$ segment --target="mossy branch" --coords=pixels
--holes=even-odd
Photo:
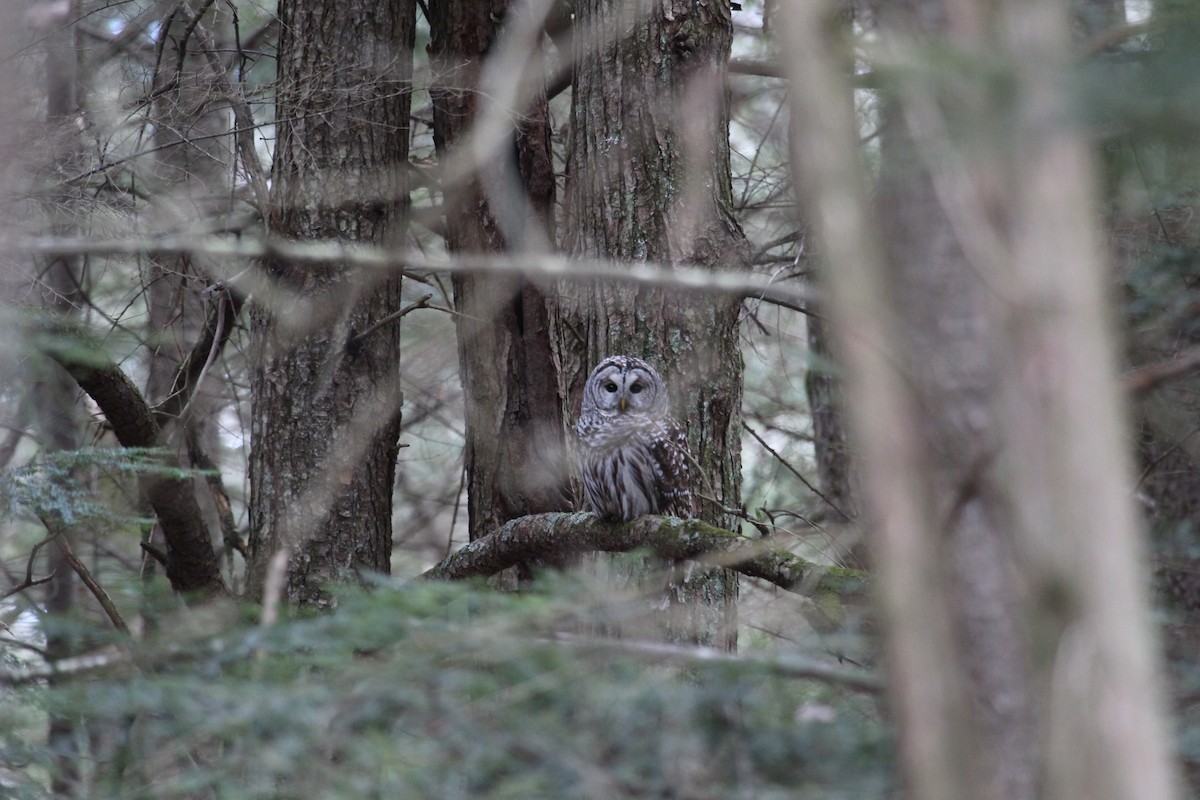
[[[424,579],[453,580],[490,576],[519,563],[584,552],[625,552],[643,548],[664,559],[689,559],[727,568],[747,576],[761,579],[792,592],[824,602],[832,596],[844,601],[865,599],[870,590],[869,576],[857,570],[816,564],[761,539],[750,539],[698,520],[684,520],[649,515],[624,524],[606,523],[590,512],[568,513],[554,512],[515,518],[494,532],[463,547],[420,576]]]

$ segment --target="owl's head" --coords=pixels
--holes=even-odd
[[[665,385],[655,368],[645,361],[635,357],[619,355],[609,357],[596,366],[585,385],[582,407],[583,412],[599,411],[607,416],[625,414],[656,418],[667,416],[669,401]]]

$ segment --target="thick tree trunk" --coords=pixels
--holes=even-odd
[[[260,596],[272,556],[287,551],[285,599],[302,605],[325,602],[324,582],[390,570],[391,502],[400,419],[399,336],[395,322],[367,331],[400,305],[400,274],[365,274],[340,264],[294,265],[276,257],[267,265],[280,291],[256,298],[251,319],[256,361],[252,384],[251,531],[248,589]],[[303,0],[281,2],[275,155],[271,191],[270,229],[279,236],[304,240],[329,239],[387,244],[400,242],[407,199],[407,158],[415,6],[408,0]]]
[[[552,354],[546,292],[542,284],[522,277],[456,273],[453,278],[460,363],[465,402],[467,483],[470,539],[475,540],[516,516],[566,509],[562,409]],[[518,109],[520,122],[504,136],[496,159],[464,172],[471,177],[444,185],[446,242],[453,253],[530,252],[553,242],[555,184],[551,152],[549,109],[543,91],[536,91],[530,107]],[[537,24],[523,3],[435,0],[430,3],[431,40],[429,50],[434,66],[434,141],[447,174],[457,173],[470,151],[456,151],[477,119],[483,81],[520,80],[519,75],[499,75],[493,45],[516,26]],[[483,75],[489,53],[491,74]],[[540,59],[540,50],[535,50],[530,60]]]
[[[577,5],[575,35],[577,66],[574,76],[565,240],[570,253],[580,256],[670,264],[693,263],[728,269],[745,268],[749,258],[744,236],[732,217],[725,76],[733,32],[728,4],[697,5],[681,0],[640,4],[592,0]],[[599,283],[589,288],[576,284],[565,287],[561,357],[573,419],[578,413],[581,385],[592,365],[611,354],[625,353],[648,358],[660,369],[671,391],[673,412],[687,427],[690,446],[699,463],[700,517],[715,523],[733,525],[725,509],[740,504],[740,418],[742,363],[737,336],[740,301],[699,292]],[[729,573],[715,572],[673,590],[695,618],[683,623],[683,635],[733,645],[736,581]]]
[[[978,731],[979,741],[963,740],[978,759],[982,785],[993,800],[1031,800],[1035,796],[1034,739],[1026,641],[1020,627],[1020,582],[1012,539],[1008,499],[996,459],[1002,435],[993,400],[1000,388],[1002,372],[990,319],[991,292],[980,271],[965,255],[916,150],[902,113],[894,102],[886,102],[881,129],[882,171],[879,204],[893,306],[897,313],[897,339],[893,346],[912,392],[926,503],[942,512],[938,538],[958,649],[956,669],[966,677],[967,694],[978,724],[962,732]]]
[[[796,2],[786,20],[794,84],[793,156],[830,264],[830,305],[847,363],[847,392],[860,451],[886,630],[889,682],[905,776],[914,797],[950,800],[963,797],[1174,798],[1145,604],[1136,581],[1139,557],[1115,381],[1084,144],[1062,112],[1071,105],[1062,90],[1070,66],[1065,3],[1026,2],[956,7],[953,23],[939,19],[944,7],[924,2],[886,5],[881,47],[891,63],[911,64],[942,46],[979,54],[1003,73],[1005,80],[930,82],[930,72],[897,69],[882,128],[881,227],[870,209],[846,77],[823,29],[823,8]]]

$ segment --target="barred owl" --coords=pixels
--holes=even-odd
[[[658,372],[644,360],[628,356],[612,356],[601,362],[590,375],[584,388],[581,415],[577,425],[580,467],[588,504],[595,513],[606,520],[628,521],[645,514],[667,514],[689,519],[694,513],[686,435],[682,426],[668,415],[668,392]]]

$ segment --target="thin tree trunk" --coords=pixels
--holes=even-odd
[[[833,349],[829,328],[820,303],[812,307],[818,312],[805,318],[808,347],[816,363],[806,372],[805,389],[812,419],[814,455],[820,488],[824,497],[827,524],[835,529],[839,553],[845,562],[857,568],[865,568],[870,562],[869,553],[861,533],[852,527],[858,516],[858,502],[854,486],[854,465],[846,431],[842,386],[831,365],[840,363]]]
[[[327,602],[323,583],[389,571],[392,532],[391,501],[400,422],[399,335],[395,322],[367,331],[400,306],[400,274],[368,275],[339,264],[294,265],[276,257],[266,265],[280,292],[257,298],[252,313],[255,367],[252,381],[251,530],[248,589],[260,597],[270,561],[279,551],[287,551],[285,599],[301,605]],[[407,198],[407,166],[414,16],[412,0],[304,0],[281,2],[276,125],[277,138],[271,193],[270,227],[274,234],[295,239],[332,239],[394,245],[401,241]]]
[[[222,5],[193,0],[171,9],[162,26],[151,92],[151,114],[156,148],[153,176],[141,175],[155,195],[147,223],[155,231],[180,231],[231,210],[234,201],[229,108],[203,32],[221,29],[227,12]],[[151,253],[147,297],[150,350],[145,397],[153,406],[162,406],[172,388],[179,368],[194,343],[202,337],[207,315],[202,291],[209,286],[211,271],[201,255]],[[174,406],[187,409],[187,420],[163,420],[165,435],[184,465],[195,467],[184,448],[186,436],[174,424],[185,426],[191,439],[203,453],[213,453],[220,443],[211,420],[218,410],[218,397],[199,386],[186,402]],[[219,514],[207,497],[204,478],[193,480],[209,530],[221,530]],[[147,555],[143,559],[143,576],[152,576],[156,562]],[[157,526],[151,534],[162,536]]]
[[[552,354],[547,296],[542,284],[522,277],[456,273],[453,278],[460,365],[465,401],[467,482],[470,540],[478,539],[516,516],[566,509],[562,409]],[[444,186],[446,243],[453,253],[534,252],[553,243],[555,183],[550,145],[550,117],[544,91],[538,91],[529,107],[516,109],[519,123],[503,135],[496,158],[478,167],[485,174]],[[460,146],[477,120],[481,97],[488,97],[484,81],[520,80],[519,75],[498,74],[499,37],[517,35],[521,26],[539,25],[527,3],[436,0],[430,3],[431,42],[429,48],[434,67],[434,141],[447,175],[458,170],[471,153]],[[540,66],[540,48],[527,57]]]
[[[1013,239],[1010,266],[1001,288],[1007,379],[1002,397],[1017,515],[1016,529],[1026,577],[1043,619],[1031,639],[1035,691],[1042,692],[1047,753],[1042,780],[1047,796],[1083,800],[1170,800],[1178,795],[1168,741],[1148,603],[1145,555],[1131,489],[1134,484],[1126,449],[1125,410],[1117,381],[1108,282],[1098,236],[1093,167],[1085,140],[1060,117],[1070,102],[1064,90],[1071,59],[1068,5],[1024,0],[1000,7],[997,30],[999,49],[1012,62],[1017,103],[1008,201]]]
[[[938,521],[939,559],[953,613],[957,668],[964,677],[979,740],[972,743],[987,796],[998,800],[1031,800],[1036,794],[1033,723],[1025,637],[1020,628],[1021,585],[1012,539],[1005,480],[996,460],[1002,434],[993,399],[999,391],[1002,373],[990,319],[990,290],[980,271],[965,255],[918,154],[897,103],[886,101],[881,130],[882,169],[879,205],[893,303],[898,324],[893,348],[910,388],[924,476],[924,499]]]
[[[80,161],[81,149],[75,118],[79,112],[77,98],[78,51],[74,24],[64,23],[47,32],[45,66],[47,98],[47,125],[55,169],[70,173]],[[82,422],[76,402],[78,390],[63,368],[47,360],[33,394],[42,443],[47,452],[78,450],[82,440]],[[50,624],[46,639],[46,656],[51,661],[71,656],[81,646],[66,619],[75,611],[75,574],[60,546],[48,546],[48,571],[55,576],[46,591],[44,606]],[[56,711],[49,714],[47,744],[55,756],[51,780],[51,793],[61,797],[83,796],[85,791],[80,766],[81,724],[77,715]],[[77,318],[83,297],[79,287],[83,278],[78,257],[63,256],[52,259],[42,274],[41,285],[42,305],[48,312],[65,319]],[[73,211],[79,207],[78,199],[68,190],[47,207],[53,233],[66,236],[75,232]],[[73,20],[79,8],[73,2],[67,19]],[[65,527],[59,535],[74,539],[73,530]]]

